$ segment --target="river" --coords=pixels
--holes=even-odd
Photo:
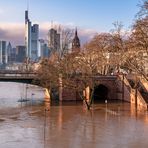
[[[44,101],[43,99],[39,100],[34,99],[26,102],[20,102],[17,100],[12,98],[3,100],[0,106],[0,148],[66,148],[148,148],[148,112],[140,111],[136,111],[136,109],[128,103],[122,103],[118,101],[106,104],[105,103],[99,104],[94,104],[92,109],[90,111],[86,110],[84,103],[74,102],[69,102],[61,104],[51,104],[48,100]]]

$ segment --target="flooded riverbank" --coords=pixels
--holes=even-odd
[[[15,147],[23,148],[31,147],[32,148],[95,148],[124,148],[126,147],[130,148],[148,147],[147,135],[148,136],[148,112],[137,111],[128,103],[118,103],[98,104],[93,105],[93,109],[90,111],[86,110],[85,106],[81,103],[68,103],[60,105],[51,105],[47,102],[38,103],[32,104],[31,102],[26,105],[17,107],[0,109],[0,148],[17,148]]]

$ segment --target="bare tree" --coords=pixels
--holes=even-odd
[[[141,3],[138,5],[140,9],[138,13],[137,12],[136,16],[138,19],[145,18],[148,14],[148,0],[143,0],[142,3]]]
[[[135,73],[135,74],[144,76],[148,81],[147,77],[148,69],[147,70],[148,64],[147,66],[148,60],[148,1],[146,0],[140,8],[141,8],[137,15],[138,16],[134,24],[133,24],[131,33],[130,37],[128,41],[128,51],[126,54],[126,60],[125,64],[129,69]]]
[[[51,59],[43,59],[40,63],[40,65],[37,71],[37,75],[35,80],[38,81],[39,81],[40,85],[43,86],[43,87],[48,89],[48,92],[49,90],[51,94],[53,89],[57,89],[59,85],[58,78],[59,80],[59,73],[58,60],[58,56],[55,52],[50,58]],[[51,95],[52,97],[52,94]]]
[[[129,37],[127,31],[123,29],[123,26],[121,22],[116,22],[112,25],[114,25],[114,29],[111,30],[112,40],[111,38],[110,54],[110,58],[111,64],[113,68],[113,71],[120,72],[120,69],[124,69],[125,71],[124,67],[124,63],[125,57],[127,50],[127,44]]]
[[[62,57],[69,52],[70,48],[70,45],[72,42],[74,31],[73,29],[67,28],[61,28],[61,54],[60,52],[61,56]]]
[[[89,43],[85,45],[85,52],[87,57],[88,55],[87,61],[88,59],[90,60],[92,64],[90,66],[92,65],[93,66],[92,69],[95,69],[93,68],[94,66],[97,73],[103,75],[101,74],[105,75],[109,73],[110,67],[110,61],[109,56],[110,48],[111,34],[107,33],[102,33],[97,35],[89,42]]]

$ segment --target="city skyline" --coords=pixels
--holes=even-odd
[[[89,40],[96,32],[109,32],[113,27],[113,23],[116,21],[122,22],[125,28],[128,29],[132,24],[134,20],[135,16],[139,9],[138,5],[140,0],[133,0],[127,1],[129,0],[121,1],[116,0],[106,1],[108,0],[100,1],[95,0],[91,1],[87,0],[85,2],[76,0],[75,1],[67,0],[63,0],[61,1],[57,0],[51,1],[53,0],[47,1],[48,0],[39,1],[31,0],[27,2],[27,0],[22,0],[21,2],[18,0],[11,1],[9,0],[6,1],[2,0],[0,8],[0,38],[6,40],[11,41],[13,45],[20,44],[24,44],[24,32],[25,28],[24,23],[24,12],[27,8],[27,3],[30,5],[28,6],[29,12],[29,16],[34,23],[38,23],[40,26],[40,37],[45,39],[49,29],[52,21],[56,24],[62,24],[63,26],[67,26],[73,28],[78,27],[78,33],[81,39],[85,41]]]

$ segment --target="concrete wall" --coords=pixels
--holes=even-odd
[[[27,95],[28,100],[29,99],[31,99],[33,95],[33,98],[38,99],[44,98],[45,96],[45,89],[38,86],[22,83],[10,82],[0,82],[0,98],[6,99],[10,98],[9,99],[17,98],[15,99],[25,99]]]
[[[65,88],[64,88],[62,93],[62,97],[61,101],[73,101],[77,100],[76,93],[76,91],[71,89]]]

